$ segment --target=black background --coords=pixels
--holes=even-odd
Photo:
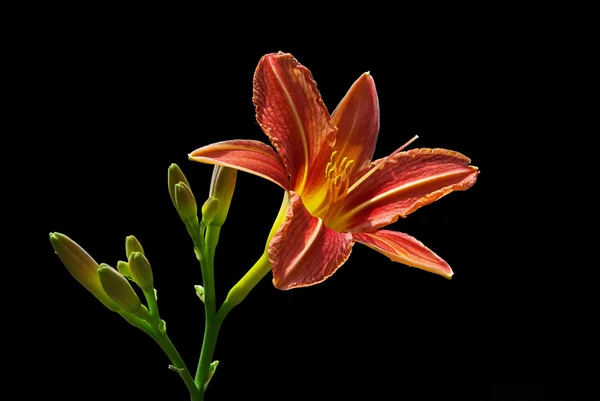
[[[573,282],[561,276],[561,251],[541,239],[544,228],[532,214],[544,205],[527,175],[537,169],[523,145],[539,140],[542,129],[527,118],[539,108],[533,97],[543,96],[544,68],[540,67],[540,41],[484,19],[476,23],[439,26],[424,17],[422,24],[378,34],[357,22],[338,22],[330,34],[315,32],[310,22],[298,25],[279,20],[260,20],[245,28],[224,20],[209,28],[211,17],[168,16],[155,9],[151,16],[83,13],[74,18],[48,19],[38,26],[23,54],[24,98],[32,113],[22,123],[25,130],[41,134],[32,145],[38,202],[37,232],[44,267],[36,281],[44,298],[36,310],[35,340],[27,349],[41,371],[35,387],[44,395],[66,399],[107,399],[186,400],[187,391],[177,374],[167,369],[169,362],[152,340],[106,309],[72,279],[54,254],[46,235],[58,231],[80,243],[97,261],[114,265],[124,258],[125,236],[133,234],[141,241],[153,266],[160,310],[171,338],[191,370],[195,371],[203,330],[203,308],[192,287],[202,281],[191,242],[168,197],[167,166],[176,162],[183,169],[200,203],[207,195],[213,167],[188,161],[187,154],[200,146],[227,139],[267,140],[256,123],[252,101],[252,75],[261,55],[281,50],[290,53],[311,70],[330,112],[362,72],[370,71],[377,85],[381,112],[381,129],[375,157],[384,157],[416,134],[421,137],[411,147],[442,147],[466,154],[481,171],[477,184],[466,192],[455,192],[388,227],[415,236],[447,261],[456,275],[450,280],[396,263],[357,243],[349,260],[335,275],[318,286],[282,292],[274,288],[268,275],[224,323],[214,357],[221,362],[207,394],[209,400],[249,399],[278,400],[310,399],[499,400],[591,399],[597,393],[593,320],[593,298],[583,277]],[[280,187],[252,175],[239,173],[235,195],[217,252],[215,273],[218,302],[260,255],[283,194]]]

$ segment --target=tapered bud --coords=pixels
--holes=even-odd
[[[218,199],[218,209],[211,223],[212,225],[222,226],[224,223],[228,213],[236,184],[237,170],[231,168],[215,165],[213,171],[210,189],[209,196]]]
[[[149,262],[146,257],[142,253],[138,252],[134,252],[130,254],[128,263],[130,272],[133,279],[144,291],[148,291],[152,289],[153,285],[153,275],[151,267]]]
[[[205,292],[204,288],[200,285],[194,285],[195,289],[198,296],[201,300],[203,303],[205,300]]]
[[[206,225],[210,224],[219,210],[219,200],[214,197],[210,197],[204,204],[202,208],[202,222]]]
[[[109,309],[112,311],[118,311],[119,307],[106,293],[102,286],[97,273],[99,266],[95,260],[81,247],[67,236],[59,233],[50,233],[50,239],[51,243],[56,253],[71,275]]]
[[[126,238],[126,255],[128,259],[130,255],[133,252],[139,252],[143,254],[144,254],[144,251],[142,246],[138,240],[137,239],[137,238],[132,235],[127,237]]]
[[[168,187],[170,196],[173,203],[177,208],[175,197],[175,185],[181,182],[185,183],[190,189],[191,187],[185,176],[177,164],[171,164],[168,170]]]
[[[197,205],[193,194],[189,186],[182,182],[175,185],[175,195],[176,207],[182,219],[187,220],[194,219],[197,215]]]
[[[128,278],[132,278],[128,263],[124,261],[118,261],[117,265],[117,269],[119,273]]]
[[[218,366],[219,362],[217,359],[210,364],[209,369],[207,381],[204,386],[204,387],[205,392],[207,388]]]
[[[127,312],[135,314],[143,307],[138,296],[125,277],[113,268],[105,264],[101,264],[97,272],[103,289],[110,298],[122,309]]]

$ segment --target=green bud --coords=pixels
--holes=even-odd
[[[211,224],[218,226],[222,226],[224,223],[228,213],[236,184],[237,173],[236,169],[215,165],[214,167],[209,194],[209,198],[212,197],[219,199],[218,210],[213,219]]]
[[[128,278],[132,278],[128,263],[124,261],[118,261],[117,264],[117,269],[119,273]]]
[[[127,312],[135,314],[141,310],[142,306],[140,299],[131,286],[126,278],[115,269],[105,264],[101,264],[97,272],[103,289],[110,298],[122,309]]]
[[[204,302],[205,300],[205,292],[204,288],[200,285],[196,285],[194,286],[197,294],[201,301]]]
[[[129,257],[129,268],[132,277],[135,282],[145,291],[151,290],[153,286],[153,275],[151,267],[149,262],[145,256],[140,252],[132,252]]]
[[[202,222],[206,225],[210,224],[219,210],[219,200],[214,197],[210,197],[204,204],[202,208]]]
[[[175,185],[175,204],[178,211],[180,215],[183,220],[189,220],[197,217],[197,205],[193,194],[189,186],[182,182],[180,182]]]
[[[126,257],[129,258],[130,254],[133,252],[139,252],[143,254],[144,254],[144,251],[142,246],[138,240],[132,235],[127,237],[126,238]]]
[[[55,252],[58,256],[71,275],[109,309],[112,311],[118,311],[119,307],[106,293],[103,288],[97,273],[99,266],[95,260],[81,247],[67,236],[59,233],[50,233],[50,240]]]
[[[169,193],[174,206],[177,208],[175,196],[175,185],[181,182],[185,183],[190,189],[191,187],[185,176],[177,164],[171,164],[168,170],[168,183]]]
[[[204,386],[204,387],[205,392],[207,388],[218,366],[219,362],[217,359],[210,364],[207,381]]]

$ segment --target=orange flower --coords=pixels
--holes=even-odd
[[[455,190],[466,190],[475,183],[479,169],[470,165],[470,159],[458,153],[442,149],[418,149],[402,151],[411,141],[385,158],[372,161],[379,130],[379,106],[374,80],[369,73],[363,74],[352,86],[331,116],[326,109],[311,73],[291,55],[280,53],[262,56],[254,75],[254,100],[257,121],[277,151],[261,142],[250,140],[234,140],[216,143],[198,149],[189,155],[191,160],[230,167],[257,175],[276,183],[290,194],[286,218],[268,245],[268,255],[277,288],[288,289],[316,284],[331,276],[347,259],[355,242],[359,242],[380,252],[395,261],[451,278],[453,272],[447,263],[416,239],[406,234],[380,229]]]

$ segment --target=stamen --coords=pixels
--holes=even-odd
[[[373,174],[383,166],[389,158],[398,153],[408,146],[417,139],[418,139],[418,135],[415,136],[387,157],[381,161],[378,165],[374,167],[365,174],[356,182],[348,189],[347,194],[351,192]]]
[[[335,165],[337,158],[338,151],[334,151],[334,153],[333,151],[330,158],[330,162],[334,165]]]
[[[327,174],[327,178],[333,178],[333,175],[335,171],[335,168],[332,168],[328,170]]]
[[[341,175],[339,175],[335,177],[334,184],[335,186],[339,186],[339,185],[341,181]]]
[[[349,176],[353,165],[354,165],[354,160],[349,160],[345,167],[344,174],[347,176]]]
[[[343,171],[344,167],[345,164],[348,158],[346,157],[344,157],[341,162],[339,166],[339,170],[340,172]]]
[[[326,177],[330,177],[328,176],[329,172],[329,171],[332,167],[333,169],[333,164],[330,162],[329,162],[326,167],[325,172]]]

